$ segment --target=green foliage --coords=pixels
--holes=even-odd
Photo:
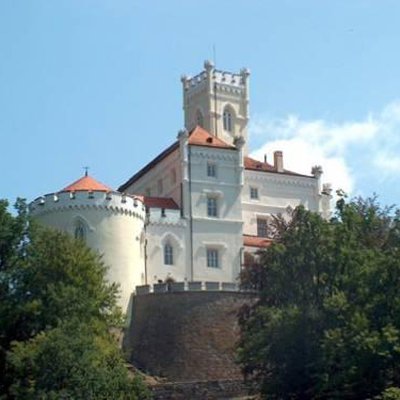
[[[391,387],[383,391],[382,395],[375,397],[376,400],[400,400],[400,389],[396,387]]]
[[[131,379],[115,339],[111,333],[111,328],[119,327],[123,324],[122,314],[116,304],[118,288],[105,281],[106,268],[97,255],[90,251],[83,243],[57,231],[46,230],[37,226],[29,219],[24,201],[17,201],[17,216],[12,216],[7,210],[7,202],[0,201],[0,392],[6,399],[147,399],[149,393],[138,378]]]
[[[261,384],[263,394],[269,399],[367,399],[380,394],[388,387],[400,385],[400,214],[389,209],[382,209],[374,199],[364,200],[358,199],[348,204],[343,197],[338,201],[336,217],[328,222],[301,207],[293,211],[291,221],[287,223],[281,220],[277,226],[277,241],[261,255],[260,265],[256,265],[256,273],[246,273],[246,286],[252,285],[261,288],[259,301],[254,307],[244,310],[241,317],[242,336],[239,352],[239,358],[247,375]]]

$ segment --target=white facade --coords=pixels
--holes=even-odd
[[[109,193],[98,191],[82,191],[73,192],[62,192],[43,196],[30,204],[31,215],[43,224],[69,233],[74,236],[81,236],[90,247],[102,255],[104,263],[109,266],[108,275],[109,281],[119,283],[121,295],[120,304],[124,311],[128,309],[130,298],[135,289],[135,285],[146,283],[144,259],[144,239],[145,207],[140,200],[125,196],[117,192]]]
[[[236,282],[243,264],[244,253],[266,245],[269,236],[268,222],[271,215],[284,214],[289,206],[293,208],[301,204],[327,218],[330,216],[330,187],[321,183],[322,168],[314,166],[312,175],[308,176],[285,170],[282,152],[275,151],[273,165],[247,157],[247,136],[249,93],[249,72],[245,68],[238,74],[216,70],[210,62],[206,62],[204,71],[193,78],[182,77],[183,89],[185,131],[180,131],[175,142],[114,192],[87,177],[80,180],[86,182],[85,190],[76,190],[74,184],[57,194],[37,199],[31,204],[32,214],[43,223],[74,234],[78,226],[83,226],[86,243],[103,255],[105,263],[110,266],[109,280],[120,283],[122,291],[121,304],[126,310],[130,296],[136,285],[151,284],[172,280],[180,282],[206,281],[211,282]]]
[[[197,126],[201,126],[213,135],[223,140],[228,143],[233,144],[236,137],[242,137],[245,141],[245,152],[247,155],[247,138],[248,134],[247,130],[249,117],[249,77],[250,73],[248,69],[244,68],[238,73],[232,73],[215,69],[213,64],[209,61],[205,61],[204,66],[204,71],[193,77],[182,76],[184,120],[184,125],[187,130],[190,131]]]

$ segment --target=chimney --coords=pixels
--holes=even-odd
[[[282,151],[275,151],[274,154],[274,167],[276,171],[280,173],[284,171],[283,166],[283,155]]]
[[[264,163],[267,163],[267,154],[264,154]]]

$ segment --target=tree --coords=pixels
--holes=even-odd
[[[74,398],[101,399],[105,398],[126,399],[145,399],[148,393],[138,378],[131,379],[111,330],[122,325],[122,315],[116,303],[118,289],[115,284],[108,284],[105,279],[106,269],[98,256],[88,249],[82,241],[76,240],[65,234],[36,226],[29,218],[26,205],[23,201],[16,202],[17,215],[13,216],[7,210],[7,201],[0,201],[0,393],[4,394],[4,398],[19,399],[70,399]]]
[[[260,384],[262,393],[269,399],[365,399],[380,395],[386,389],[400,385],[400,211],[380,207],[375,198],[366,200],[358,199],[348,203],[343,196],[338,200],[336,216],[330,221],[325,221],[318,215],[300,207],[293,211],[289,223],[278,217],[276,242],[261,255],[255,274],[247,273],[252,281],[244,284],[261,288],[259,302],[243,311],[240,319],[242,334],[239,351],[239,359],[246,374]]]

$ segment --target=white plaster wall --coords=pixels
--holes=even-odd
[[[246,170],[244,174],[245,178],[245,182],[242,194],[242,204],[244,227],[244,234],[257,235],[257,216],[262,217],[274,214],[285,213],[288,206],[294,208],[299,205],[304,205],[307,209],[318,212],[319,208],[318,181],[316,178],[255,171]],[[250,187],[254,187],[258,189],[259,199],[250,199]]]
[[[142,203],[138,200],[136,208],[131,198],[126,199],[126,203],[122,203],[122,196],[114,193],[111,200],[106,200],[106,194],[101,192],[95,192],[92,199],[88,198],[88,192],[76,192],[76,199],[70,199],[69,193],[58,194],[58,201],[54,202],[51,195],[45,197],[45,202],[40,206],[38,202],[32,203],[32,214],[34,218],[44,225],[67,232],[74,236],[75,224],[78,219],[83,222],[86,227],[86,242],[88,246],[102,255],[104,263],[109,267],[107,278],[110,282],[117,282],[120,286],[120,298],[119,303],[125,313],[127,310],[131,294],[136,286],[144,283],[144,259],[141,239],[144,227],[144,212]]]
[[[171,197],[180,207],[181,199],[180,187],[182,180],[180,154],[179,147],[162,160],[155,166],[127,188],[126,193],[137,195],[147,195],[147,190],[150,189],[150,196],[155,197]],[[163,183],[163,189],[162,193],[159,193],[158,188],[158,181],[161,179]],[[172,180],[172,172],[174,169],[176,173],[176,179],[175,184]]]
[[[242,232],[242,222],[240,168],[240,151],[196,146],[190,146],[192,220],[193,240],[193,263],[192,280],[201,280],[235,282],[240,270],[240,254],[243,243]],[[219,268],[207,268],[206,248],[214,248],[218,250],[220,263]],[[218,217],[209,217],[207,213],[207,200],[208,196],[216,197],[218,202]],[[217,177],[207,177],[207,162],[212,162],[216,165]]]
[[[146,227],[147,249],[147,283],[151,284],[155,283],[159,280],[165,281],[168,277],[172,278],[176,281],[182,281],[189,280],[189,275],[188,251],[190,243],[189,238],[187,221],[180,218],[179,210],[166,210],[166,216],[161,218],[159,209],[150,209],[150,214],[149,223]],[[173,265],[168,265],[164,264],[164,247],[167,241],[173,246]]]
[[[193,273],[193,280],[227,282],[235,282],[240,271],[240,259],[241,249],[243,245],[242,230],[242,222],[230,222],[215,220],[194,220],[193,222],[194,237],[193,244],[193,254],[194,258]],[[207,267],[207,263],[206,252],[207,248],[214,248],[218,250],[219,254],[219,268],[213,268]]]

